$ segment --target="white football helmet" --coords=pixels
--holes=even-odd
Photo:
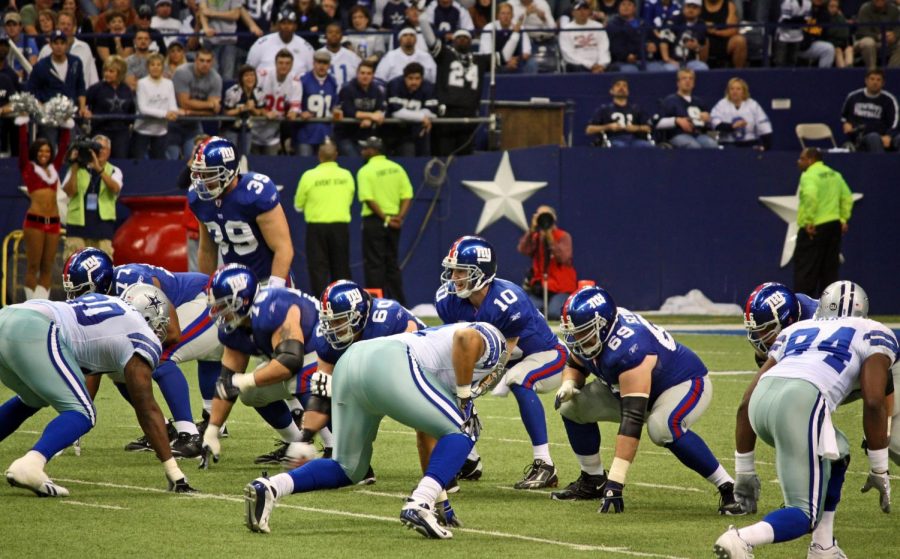
[[[142,315],[161,342],[166,338],[169,321],[169,301],[163,292],[152,284],[136,283],[126,288],[120,295],[121,299],[132,306]]]
[[[820,318],[860,317],[867,318],[869,310],[869,302],[868,297],[864,289],[856,283],[849,281],[838,281],[827,286],[821,295],[815,317]]]

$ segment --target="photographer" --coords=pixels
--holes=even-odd
[[[84,138],[74,141],[68,157],[70,167],[63,184],[63,189],[69,198],[67,218],[67,237],[65,245],[66,258],[77,250],[89,246],[98,248],[113,257],[112,238],[115,231],[116,211],[116,200],[122,188],[123,178],[121,170],[108,162],[110,154],[110,140],[106,136],[98,135],[90,139]]]
[[[555,210],[549,206],[544,205],[539,207],[532,216],[530,230],[521,237],[517,251],[532,258],[532,264],[529,275],[526,279],[526,288],[532,301],[539,310],[544,310],[544,281],[546,281],[548,308],[545,314],[549,320],[559,320],[562,308],[567,298],[577,287],[577,275],[572,263],[573,247],[571,235],[557,226],[557,218]]]

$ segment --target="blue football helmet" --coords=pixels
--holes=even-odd
[[[331,347],[337,350],[343,349],[351,345],[366,326],[371,305],[371,296],[355,282],[347,280],[339,280],[330,284],[321,295],[321,308],[319,312],[319,318],[323,336]]]
[[[817,318],[858,317],[868,318],[869,302],[866,292],[860,285],[849,281],[837,281],[826,287],[822,293],[815,316]]]
[[[79,250],[70,255],[65,264],[62,276],[62,282],[66,295],[67,300],[71,300],[81,295],[89,293],[110,294],[114,276],[114,266],[111,258],[104,252],[96,248],[88,247]]]
[[[246,266],[239,264],[228,264],[217,271],[211,278],[208,290],[209,312],[210,317],[215,319],[217,326],[227,333],[233,332],[248,317],[258,290],[258,281],[254,273]]]
[[[192,186],[201,200],[215,200],[229,186],[238,172],[239,159],[234,145],[230,140],[219,137],[211,137],[200,145],[196,151],[191,164],[191,178]]]
[[[595,286],[586,286],[569,296],[563,307],[561,317],[561,327],[564,337],[564,342],[571,351],[580,357],[586,359],[593,359],[601,353],[605,343],[609,336],[617,316],[617,305],[605,289]]]
[[[775,282],[769,282],[760,285],[755,288],[748,298],[744,310],[744,325],[747,331],[748,340],[759,353],[767,353],[771,345],[783,329],[799,320],[801,313],[801,305],[794,292],[782,284]]]
[[[483,288],[494,279],[497,269],[497,262],[494,249],[486,239],[476,236],[464,236],[455,241],[442,263],[443,271],[440,279],[449,292],[461,298],[467,298],[473,293]],[[456,270],[466,271],[466,276],[454,278],[452,273]]]

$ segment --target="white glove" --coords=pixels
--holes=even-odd
[[[885,513],[890,513],[891,507],[891,491],[890,482],[887,471],[879,473],[870,470],[864,486],[860,489],[863,494],[874,488],[879,494],[879,503],[881,510]]]
[[[69,117],[61,126],[61,128],[72,130],[75,126],[75,122],[74,119],[70,118]]]
[[[221,449],[219,438],[219,434],[220,426],[209,423],[203,437],[202,451],[200,469],[208,469],[210,457],[214,463],[218,463],[220,455]]]
[[[331,398],[332,390],[332,375],[319,371],[317,371],[310,376],[310,390],[312,394],[327,398]]]
[[[275,276],[271,276],[268,280],[266,287],[275,288],[284,288],[286,285],[286,279]]]
[[[317,454],[316,448],[311,443],[305,442],[291,442],[286,450],[285,455],[291,468],[299,467],[307,462],[316,458]]]
[[[235,373],[232,377],[232,383],[241,393],[245,393],[250,388],[256,387],[255,377],[253,373]]]
[[[24,125],[29,123],[30,121],[30,117],[26,114],[27,115],[22,115],[15,117],[14,122],[15,125],[18,126]]]
[[[735,498],[740,504],[745,513],[757,513],[757,504],[761,490],[761,481],[756,473],[736,473],[734,492]]]
[[[580,391],[576,386],[575,380],[567,379],[563,381],[561,386],[556,395],[554,406],[554,409],[558,410],[562,404],[572,399],[576,395],[580,393]]]

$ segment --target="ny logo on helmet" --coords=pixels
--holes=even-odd
[[[765,299],[764,303],[768,306],[774,311],[775,311],[779,308],[785,304],[786,300],[783,293],[779,292],[776,292],[769,297]]]
[[[488,247],[478,246],[480,247],[475,247],[476,253],[476,258],[478,262],[489,262],[491,259],[491,249]]]
[[[90,278],[90,273],[95,271],[99,269],[101,265],[100,259],[95,256],[89,256],[84,262],[84,266],[86,267]]]
[[[586,302],[593,310],[601,305],[606,303],[606,301],[602,294],[598,293],[592,297]]]
[[[247,280],[246,276],[241,274],[242,275],[237,275],[227,278],[226,282],[229,287],[233,293],[236,293],[247,288]]]
[[[223,162],[229,162],[235,160],[235,153],[233,147],[221,147],[220,150],[222,157]]]
[[[363,297],[358,289],[354,289],[347,292],[347,296],[349,300],[351,307],[354,307],[363,301]]]

